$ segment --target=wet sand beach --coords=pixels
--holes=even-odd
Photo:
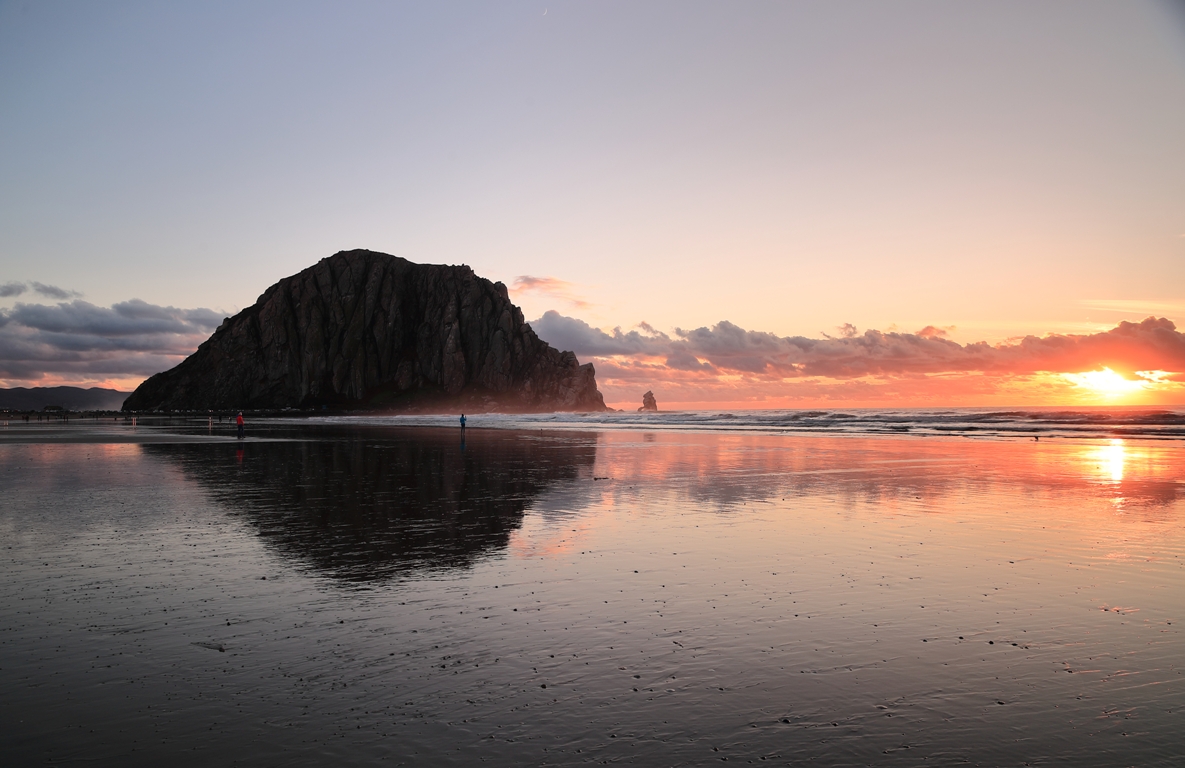
[[[452,429],[257,422],[243,442],[202,422],[190,425],[18,427],[0,433],[0,724],[0,750],[12,764],[239,765],[705,765],[723,761],[788,765],[1180,765],[1185,661],[1185,447],[1177,441],[796,436],[693,431],[500,429]]]

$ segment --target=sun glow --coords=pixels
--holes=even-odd
[[[1162,372],[1137,372],[1137,379],[1129,379],[1105,366],[1102,370],[1079,373],[1068,373],[1062,375],[1068,380],[1080,387],[1107,398],[1116,398],[1141,392],[1151,388],[1161,379]]]

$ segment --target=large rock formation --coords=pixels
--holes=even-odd
[[[640,412],[656,412],[658,411],[656,399],[652,391],[647,391],[643,396],[643,405],[637,409]]]
[[[506,286],[479,277],[467,266],[421,265],[381,253],[359,250],[338,253],[268,288],[253,306],[226,320],[196,352],[173,369],[148,378],[124,403],[124,410],[259,409],[332,406],[522,411],[605,410],[591,364],[580,365],[572,352],[559,352],[538,338],[509,299]]]

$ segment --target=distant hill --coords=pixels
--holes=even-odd
[[[0,409],[27,411],[41,411],[47,406],[58,406],[70,410],[119,410],[130,393],[111,389],[99,388],[83,388],[67,386],[45,387],[0,389]]]

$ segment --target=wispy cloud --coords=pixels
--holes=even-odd
[[[552,277],[542,277],[523,275],[515,278],[510,288],[510,292],[516,295],[531,293],[547,296],[564,301],[574,307],[582,309],[590,305],[575,293],[575,287],[572,283]]]
[[[1145,316],[1150,314],[1171,315],[1178,316],[1185,313],[1185,302],[1178,302],[1155,300],[1112,299],[1088,299],[1079,302],[1082,306],[1093,309],[1130,315]]]
[[[61,288],[57,286],[32,281],[28,283],[20,282],[10,282],[0,285],[0,298],[19,296],[27,292],[30,288],[36,293],[47,298],[62,300],[80,298],[83,294],[77,291]]]
[[[65,289],[52,285],[41,283],[33,280],[29,284],[35,292],[47,298],[62,300],[81,297],[82,293],[73,290]]]

